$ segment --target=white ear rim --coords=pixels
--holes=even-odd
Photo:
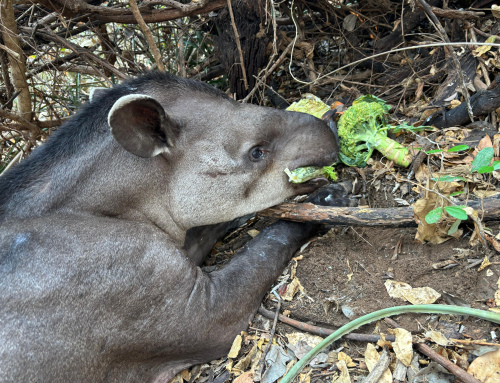
[[[147,95],[141,94],[129,94],[131,95],[126,95],[119,98],[114,104],[110,110],[108,114],[108,124],[111,128],[111,123],[110,119],[112,115],[116,112],[116,110],[120,109],[126,105],[134,101],[141,100],[150,100],[157,101],[152,97]]]
[[[111,120],[114,114],[118,112],[119,110],[134,102],[144,100],[152,101],[158,105],[158,101],[154,98],[150,96],[142,94],[131,94],[120,97],[114,104],[110,110],[108,114],[108,125],[112,134],[114,135],[112,122]],[[150,155],[144,158],[153,157],[163,153],[169,154],[170,150],[168,146],[173,146],[173,143],[171,137],[167,137],[167,145],[155,148]]]

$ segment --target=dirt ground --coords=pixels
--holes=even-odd
[[[296,276],[305,290],[290,301],[282,301],[280,313],[302,322],[330,329],[336,329],[358,317],[388,307],[407,305],[404,301],[390,297],[384,284],[388,279],[409,284],[413,287],[431,287],[442,295],[436,303],[460,305],[486,310],[491,306],[500,274],[500,260],[494,250],[480,246],[472,248],[469,243],[472,227],[462,223],[463,235],[458,239],[453,238],[439,245],[423,244],[415,239],[416,228],[358,227],[331,227],[326,234],[313,238],[308,246],[296,255],[299,259],[290,263],[283,276],[290,275],[292,266],[296,265]],[[471,318],[467,318],[421,314],[406,314],[392,318],[402,327],[417,336],[428,330],[437,330],[450,338],[498,342],[495,337],[500,335],[499,328],[492,323]],[[229,259],[232,253],[270,222],[265,218],[254,218],[244,230],[235,232],[216,247],[218,253],[209,262],[208,269],[219,267]],[[342,350],[354,359],[362,360],[367,343],[339,340],[329,350]],[[397,205],[390,194],[369,190],[370,207],[388,207]],[[249,334],[261,334],[269,331],[272,321],[257,314],[251,324]],[[359,328],[356,332],[365,334],[380,333],[388,334],[389,325],[382,321]],[[286,342],[286,334],[301,331],[279,322],[275,333]],[[271,291],[263,301],[263,306],[275,314],[277,303]],[[322,377],[326,370],[319,368],[311,382],[331,382],[331,377]],[[367,368],[350,372],[356,381],[365,375]],[[482,271],[478,270],[486,254],[492,264]],[[486,222],[485,226],[497,233],[499,226],[498,222]],[[219,367],[227,363],[226,358],[213,363]],[[230,375],[226,381],[232,381],[236,378]],[[411,192],[406,199],[412,199]]]
[[[289,309],[294,318],[306,322],[313,321],[316,325],[334,328],[340,327],[349,321],[343,310],[354,318],[380,309],[405,304],[402,300],[390,298],[383,283],[388,279],[409,283],[413,287],[430,287],[444,295],[437,303],[467,303],[476,308],[488,309],[486,302],[494,296],[500,271],[498,265],[491,265],[487,277],[487,270],[477,271],[478,265],[470,269],[471,261],[480,260],[484,257],[482,250],[470,249],[466,238],[458,240],[452,239],[440,245],[422,244],[415,240],[415,229],[411,228],[400,229],[367,227],[352,227],[350,228],[334,228],[326,235],[315,240],[303,253],[303,259],[298,261],[297,276],[304,288],[307,296],[284,304],[284,309]],[[421,331],[427,328],[425,315],[403,315],[398,318],[398,324],[410,331]],[[490,324],[471,321],[462,332],[475,339],[490,339]],[[455,260],[456,266],[446,269],[434,269],[433,265],[446,260]]]

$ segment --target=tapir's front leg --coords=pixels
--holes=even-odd
[[[261,233],[239,250],[233,259],[220,270],[207,274],[198,272],[184,310],[184,314],[187,322],[179,330],[183,332],[189,355],[194,364],[217,358],[227,353],[235,336],[245,329],[258,308],[263,297],[286,266],[293,255],[318,229],[317,225],[278,221],[278,222],[264,229]],[[346,194],[342,186],[336,186],[331,202],[338,205],[338,193]],[[188,344],[196,345],[197,349],[188,346]],[[314,197],[310,201],[317,202]],[[324,197],[324,191],[320,196]]]

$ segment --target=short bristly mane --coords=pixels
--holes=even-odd
[[[87,148],[110,134],[107,119],[108,112],[116,101],[121,97],[128,94],[141,93],[146,89],[157,88],[174,92],[199,92],[223,99],[229,99],[224,93],[202,82],[179,78],[166,73],[156,72],[150,72],[138,78],[134,78],[101,93],[91,102],[86,104],[68,121],[62,125],[41,147],[36,149],[30,156],[5,174],[0,177],[0,220],[5,219],[10,210],[15,208],[16,196],[24,190],[29,189],[34,183],[39,182],[43,175],[52,164],[63,161],[72,157],[79,151]],[[22,198],[19,199],[22,204]]]

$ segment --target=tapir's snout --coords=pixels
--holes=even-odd
[[[319,167],[332,165],[338,161],[339,144],[336,132],[332,130],[327,121],[318,120],[317,118],[301,113],[291,112],[299,116],[295,116],[295,120],[300,122],[293,140],[289,141],[288,145],[287,152],[293,154],[294,159],[289,166],[290,169],[306,166],[315,166]]]

